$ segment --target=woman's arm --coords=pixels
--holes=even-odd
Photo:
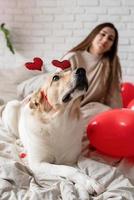
[[[105,103],[111,107],[112,108],[121,108],[123,104],[122,104],[121,87],[121,81],[122,75],[120,61],[118,56],[115,56],[114,61],[113,59],[113,64],[109,67],[112,67],[112,70],[110,70],[110,75],[112,78],[111,77],[111,82],[109,86],[109,90],[107,92],[105,100]]]
[[[105,104],[111,107],[112,108],[122,108],[123,106],[122,101],[121,92],[119,88],[114,88],[116,89],[111,89],[110,93],[108,94],[105,100]]]

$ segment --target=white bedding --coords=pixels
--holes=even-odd
[[[73,183],[61,177],[53,177],[48,174],[36,175],[32,173],[27,164],[27,158],[19,158],[20,153],[24,153],[25,151],[16,138],[12,138],[5,128],[1,121],[0,123],[0,200],[42,200],[59,200],[63,199],[66,200],[78,200],[78,190]],[[90,154],[90,158],[86,158],[82,157],[79,159],[76,167],[80,168],[83,172],[94,178],[98,181],[105,186],[105,192],[98,196],[90,196],[89,199],[98,200],[134,200],[134,158],[125,158],[120,159],[108,157],[103,155],[96,151],[92,150]],[[40,79],[35,77],[27,81],[25,80],[35,75],[39,75],[39,72],[28,72],[23,70],[17,72],[15,71],[11,73],[7,72],[7,73],[1,71],[0,88],[0,98],[6,102],[11,99],[16,98],[19,93],[19,97],[23,97],[31,90],[35,89],[36,85],[40,85],[43,80],[44,80],[46,75],[41,75]],[[16,77],[14,73],[17,73]],[[79,200],[85,200],[84,198]]]
[[[33,70],[29,70],[23,66],[19,66],[21,67],[10,69],[12,68],[8,69],[9,68],[4,69],[0,68],[0,105],[2,101],[3,102],[6,102],[12,99],[16,98],[20,95],[18,89],[19,91],[19,85],[21,88],[21,84],[24,85],[25,81],[31,79],[29,78],[34,78],[34,77],[42,74],[42,72],[41,71]]]

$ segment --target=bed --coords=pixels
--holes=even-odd
[[[73,183],[67,180],[62,177],[55,176],[51,176],[48,174],[33,174],[29,167],[27,163],[27,159],[25,155],[25,151],[19,140],[20,139],[13,138],[7,130],[0,119],[0,199],[3,200],[44,200],[42,199],[51,200],[79,200],[79,195],[78,190]],[[134,200],[134,158],[115,158],[104,155],[100,153],[95,150],[91,149],[89,158],[80,157],[76,166],[74,166],[78,168],[88,175],[100,182],[105,187],[105,191],[99,195],[89,196],[88,199],[97,200]],[[12,99],[20,99],[27,94],[32,91],[44,81],[46,74],[42,74],[42,72],[35,71],[29,72],[21,67],[12,70],[6,69],[1,69],[0,72],[1,76],[0,83],[0,103],[1,105]],[[88,200],[84,198],[83,198],[82,200]]]

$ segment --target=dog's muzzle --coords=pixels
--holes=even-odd
[[[88,83],[86,75],[86,72],[84,68],[78,68],[76,71],[75,76],[76,74],[76,87],[75,85],[76,89],[81,90],[85,90],[83,89],[87,90],[88,88]]]
[[[65,95],[64,96],[62,100],[64,103],[65,103],[71,100],[71,94],[74,93],[75,90],[79,90],[81,91],[86,90],[87,92],[88,86],[88,81],[86,76],[86,72],[84,68],[78,68],[75,72],[74,77],[75,75],[75,83],[73,88]]]

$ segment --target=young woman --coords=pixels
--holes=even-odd
[[[118,56],[117,57],[118,35],[118,31],[112,23],[103,23],[94,28],[91,32],[82,42],[72,49],[65,55],[63,59],[68,59],[71,63],[71,68],[79,67],[83,67],[86,69],[89,86],[87,93],[82,102],[82,110],[84,114],[84,118],[88,121],[94,116],[99,113],[107,110],[113,108],[118,108],[122,107],[122,102],[120,90],[121,75],[121,68]]]
[[[103,23],[94,28],[88,36],[79,44],[68,52],[63,58],[70,60],[72,68],[77,67],[84,67],[86,70],[89,83],[89,88],[86,96],[83,101],[82,105],[91,102],[99,102],[106,105],[110,106],[111,108],[122,107],[122,103],[120,93],[121,70],[119,59],[117,55],[118,37],[118,33],[116,27],[111,23]]]

